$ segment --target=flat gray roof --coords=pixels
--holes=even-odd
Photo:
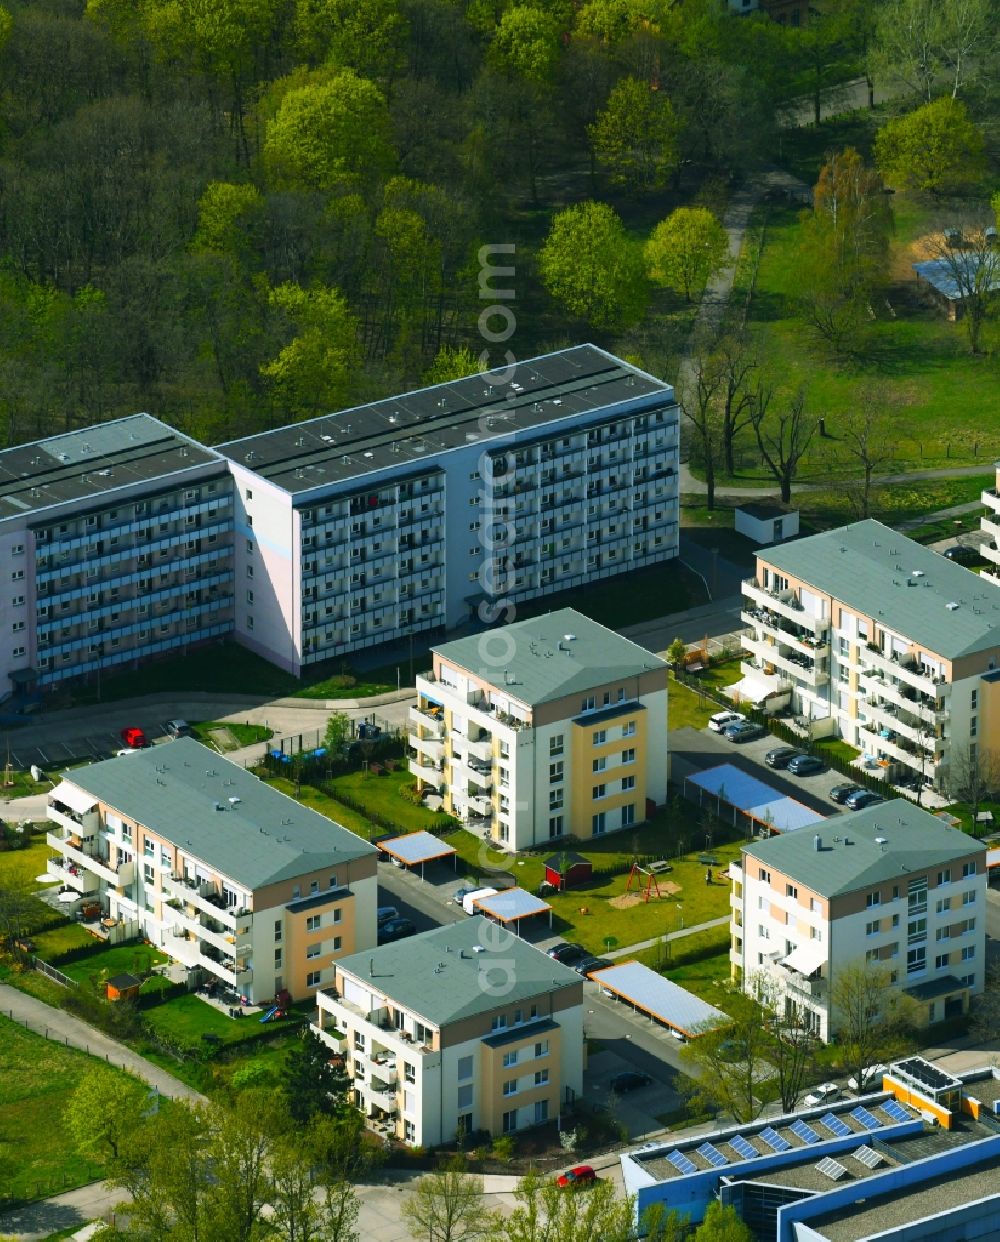
[[[149,415],[142,413],[0,451],[0,519],[36,513],[69,501],[95,497],[138,483],[147,483],[212,461],[223,462],[221,455],[191,439]]]
[[[594,687],[632,678],[650,670],[663,669],[665,688],[667,663],[642,647],[568,607],[491,631],[435,646],[431,650],[445,660],[486,681],[519,702],[534,706],[588,690]]]
[[[376,848],[331,819],[305,807],[191,738],[182,738],[131,754],[72,770],[65,779],[116,810],[127,819],[149,828],[249,890],[374,854]]]
[[[222,444],[218,451],[294,495],[399,465],[425,464],[440,452],[479,442],[485,447],[491,440],[574,416],[644,399],[646,408],[673,402],[673,388],[589,343],[462,379],[426,388]]]
[[[799,579],[945,660],[1000,646],[1000,592],[974,572],[871,519],[770,548],[758,554],[759,559]]]
[[[378,842],[378,848],[398,858],[409,867],[428,861],[457,854],[454,848],[427,831],[420,831],[389,839],[383,839]]]
[[[726,1015],[700,998],[637,961],[630,961],[596,971],[589,976],[602,988],[607,989],[662,1021],[671,1027],[689,1036],[697,1035],[725,1021]]]
[[[533,946],[481,916],[473,916],[379,948],[354,954],[337,962],[337,969],[354,975],[365,986],[378,990],[398,1005],[419,1015],[429,1024],[438,1028],[501,1008],[511,1009],[533,998],[576,984],[582,994],[581,977]]]
[[[963,832],[947,826],[930,813],[901,798],[828,820],[814,832],[808,829],[782,835],[743,847],[744,855],[785,874],[822,896],[834,897],[922,871],[977,852],[985,855],[985,847]],[[820,849],[816,850],[815,837],[820,838]]]

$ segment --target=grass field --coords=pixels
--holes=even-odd
[[[335,795],[340,792],[379,815],[386,817],[403,831],[416,831],[429,828],[439,821],[441,815],[403,797],[400,790],[415,786],[415,779],[406,769],[398,768],[393,772],[385,772],[379,776],[368,772],[357,772],[332,779],[329,786]]]
[[[211,736],[212,732],[218,730],[225,730],[231,735],[239,748],[270,740],[274,735],[273,730],[264,725],[223,721],[207,721],[205,722],[192,722],[191,728],[194,735],[205,745],[214,746],[215,743]]]
[[[49,1041],[0,1016],[0,1132],[2,1163],[0,1177],[0,1199],[22,1200],[46,1196],[93,1180],[103,1172],[98,1164],[81,1159],[63,1133],[62,1113],[80,1077],[98,1062],[87,1054]]]
[[[197,1046],[205,1034],[215,1036],[221,1044],[236,1042],[263,1030],[259,1017],[247,1013],[243,1018],[232,1019],[193,994],[186,994],[145,1011],[143,1016],[150,1027],[168,1040],[182,1046]],[[267,1025],[273,1029],[300,1025],[301,1015],[294,1014],[283,1019],[274,1019]]]
[[[721,709],[713,700],[703,697],[693,690],[671,678],[669,685],[668,714],[668,722],[671,730],[686,727],[698,729],[705,728],[711,716]]]
[[[130,973],[141,976],[149,973],[152,966],[168,961],[167,955],[150,946],[136,943],[121,945],[109,946],[87,957],[58,966],[62,972],[79,983],[97,982],[120,973]]]

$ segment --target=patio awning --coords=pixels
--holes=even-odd
[[[825,962],[827,957],[826,951],[820,943],[810,941],[799,946],[783,959],[782,964],[787,967],[807,976],[811,974]]]
[[[82,790],[78,787],[66,781],[62,781],[50,794],[50,799],[60,802],[81,814],[91,811],[98,805],[98,799]]]

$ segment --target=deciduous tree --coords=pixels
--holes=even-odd
[[[729,995],[729,1020],[699,1034],[684,1047],[681,1054],[691,1069],[695,1082],[696,1097],[712,1109],[725,1112],[741,1123],[755,1120],[774,1094],[769,1082],[773,1074],[768,1057],[771,1040],[760,1006],[754,997],[743,992],[732,991]]]
[[[504,12],[498,24],[491,47],[496,62],[501,69],[527,82],[543,85],[551,82],[559,53],[559,30],[552,16],[538,7],[526,5],[515,5]]]
[[[983,329],[1000,304],[1000,251],[993,236],[982,223],[965,221],[958,217],[950,219],[950,227],[960,226],[961,240],[950,239],[943,230],[924,239],[925,250],[951,285],[955,294],[961,322],[965,329],[971,354],[980,353]]]
[[[131,1134],[140,1125],[143,1114],[148,1108],[149,1092],[145,1085],[125,1074],[102,1068],[95,1068],[86,1072],[77,1084],[67,1104],[64,1121],[71,1139],[81,1154],[100,1160],[109,1160],[114,1166],[122,1156]]]
[[[991,43],[996,38],[995,13],[989,0],[950,0],[946,5],[931,0],[884,0],[874,10],[874,29],[868,52],[868,70],[876,80],[900,85],[928,103],[939,87],[946,87],[954,99],[989,67]]]
[[[350,388],[358,356],[356,320],[339,290],[326,288],[304,289],[290,281],[270,291],[270,301],[273,308],[285,317],[296,334],[271,362],[260,367],[261,373],[272,385],[277,405],[295,418],[311,417],[337,408],[344,403]]]
[[[491,1222],[483,1210],[482,1191],[482,1178],[466,1173],[463,1159],[456,1157],[445,1168],[420,1178],[415,1187],[402,1201],[401,1213],[415,1239],[425,1242],[475,1242],[488,1236]]]
[[[702,289],[712,277],[726,265],[729,252],[728,235],[711,211],[703,207],[681,207],[655,226],[644,251],[650,277],[654,281],[683,293],[689,303],[692,299],[692,294]]]
[[[423,375],[422,382],[427,385],[433,385],[463,378],[476,374],[481,370],[480,359],[467,347],[442,346],[429,369]]]
[[[836,1035],[846,1071],[860,1082],[863,1078],[863,1071],[873,1064],[887,1060],[905,1048],[909,1033],[918,1019],[918,1003],[890,983],[888,970],[860,960],[838,968],[830,980],[831,1029]]]
[[[786,504],[790,503],[792,485],[801,459],[808,448],[817,427],[815,418],[807,412],[805,388],[800,388],[787,395],[776,395],[774,385],[762,379],[754,397],[751,418],[758,446],[765,463],[779,485],[781,501]]]
[[[539,255],[539,265],[543,282],[551,295],[573,314],[597,327],[628,326],[638,322],[646,305],[648,290],[641,256],[627,235],[618,215],[606,204],[591,201],[575,205],[557,214]]]
[[[859,520],[870,517],[875,475],[893,459],[898,438],[898,429],[895,422],[891,399],[883,385],[869,384],[859,388],[853,407],[838,418],[837,434],[843,448],[860,470],[860,476],[847,481],[845,489],[850,502]]]
[[[621,80],[612,91],[606,106],[588,130],[598,162],[606,168],[612,181],[633,191],[640,192],[663,187],[679,163],[679,125],[671,100],[647,81],[630,76]]]
[[[724,1206],[719,1200],[713,1199],[708,1206],[703,1220],[693,1235],[692,1242],[754,1242],[754,1232],[741,1218],[733,1206]]]
[[[928,103],[908,114],[890,121],[876,133],[874,148],[876,163],[886,180],[899,187],[938,194],[943,191],[960,191],[978,183],[985,172],[984,140],[983,133],[971,118],[964,103],[951,97],[945,97]]]

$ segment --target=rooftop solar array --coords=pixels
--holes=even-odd
[[[893,1098],[881,1104],[882,1111],[893,1121],[900,1122],[908,1121],[912,1119],[911,1114]]]
[[[852,1152],[853,1157],[868,1169],[875,1169],[883,1160],[883,1155],[869,1146],[865,1145]]]
[[[795,1121],[790,1127],[791,1132],[801,1139],[804,1143],[811,1144],[816,1143],[820,1141],[820,1136],[807,1123],[800,1119]]]
[[[827,1157],[822,1160],[815,1166],[818,1171],[834,1181],[838,1181],[842,1178],[848,1176],[848,1171],[844,1166],[834,1159]]]
[[[750,1144],[746,1138],[741,1135],[736,1135],[728,1140],[730,1146],[742,1157],[746,1159],[756,1159],[760,1157],[760,1153]]]
[[[721,1168],[729,1163],[728,1158],[710,1143],[706,1142],[701,1147],[697,1148],[697,1154],[707,1161],[714,1168]]]
[[[858,1107],[851,1111],[851,1116],[861,1125],[866,1129],[870,1131],[880,1129],[882,1124],[869,1110],[863,1107]]]
[[[823,1125],[828,1131],[836,1137],[844,1137],[849,1136],[852,1132],[849,1126],[838,1117],[831,1113],[828,1113],[820,1119],[819,1124]]]
[[[961,1087],[961,1081],[920,1057],[912,1057],[895,1064],[892,1068],[901,1070],[912,1079],[929,1088],[936,1091],[955,1089]]]
[[[684,1154],[676,1150],[667,1154],[665,1158],[670,1163],[682,1174],[686,1175],[697,1172],[697,1166]]]
[[[776,1152],[780,1153],[790,1149],[791,1145],[787,1140],[770,1126],[763,1129],[760,1133],[760,1138]]]

